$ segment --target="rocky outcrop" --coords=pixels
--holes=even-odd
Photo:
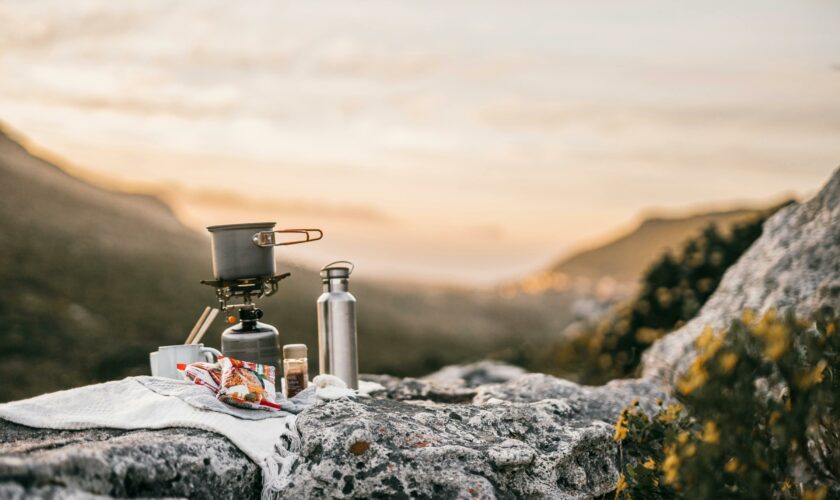
[[[304,445],[288,491],[289,498],[357,496],[361,497],[490,498],[586,498],[612,491],[618,476],[612,424],[623,407],[639,397],[651,406],[653,399],[665,395],[656,385],[645,382],[620,383],[597,388],[588,388],[542,374],[526,374],[504,383],[479,385],[471,404],[443,404],[427,400],[395,401],[389,399],[343,400],[320,405],[303,413],[297,421]]]
[[[840,307],[840,170],[812,201],[787,207],[766,222],[763,236],[726,274],[720,286],[695,320],[655,344],[647,355],[642,379],[614,381],[601,387],[585,387],[547,375],[526,373],[505,365],[485,363],[449,368],[417,380],[374,375],[363,377],[384,387],[370,398],[322,402],[300,414],[297,423],[303,445],[283,496],[290,498],[310,497],[541,498],[587,498],[612,491],[618,475],[612,425],[621,409],[635,399],[650,410],[657,398],[666,398],[670,381],[692,358],[694,338],[705,324],[723,326],[746,306],[758,310],[792,307],[803,316],[822,306]],[[260,471],[222,437],[198,431],[180,430],[144,431],[46,431],[0,423],[0,497],[93,494],[117,496],[234,496],[257,496]]]
[[[707,324],[717,328],[724,327],[746,307],[761,313],[770,309],[792,309],[804,318],[824,306],[840,309],[840,168],[819,193],[806,203],[789,205],[775,214],[765,222],[762,235],[726,273],[717,289],[694,319],[681,328],[655,343],[644,355],[644,376],[671,381],[693,360],[694,340]]]
[[[431,380],[372,377],[386,386],[372,397],[323,402],[299,415],[297,425],[303,445],[284,494],[286,498],[413,497],[438,498],[471,497],[487,498],[500,497],[585,498],[611,491],[617,479],[612,424],[621,408],[639,396],[645,402],[665,395],[656,385],[641,381],[618,381],[603,387],[587,388],[543,374],[526,374],[514,367],[494,362],[448,369],[461,377]],[[257,497],[260,484],[260,470],[222,437],[196,430],[128,431],[109,430],[61,431],[32,429],[5,422],[0,424],[0,498],[42,497],[74,498],[80,495],[205,497],[209,495]],[[499,381],[471,387],[478,379]]]

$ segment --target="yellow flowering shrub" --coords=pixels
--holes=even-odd
[[[780,498],[787,499],[840,498],[840,333],[840,316],[825,309],[808,322],[770,311],[757,320],[750,310],[724,331],[705,330],[696,340],[697,356],[675,387],[679,403],[663,404],[652,417],[633,405],[621,412],[614,439],[620,444],[621,488],[616,488],[615,497],[655,499]]]

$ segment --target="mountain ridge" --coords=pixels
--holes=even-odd
[[[699,233],[702,228],[710,224],[717,224],[725,233],[735,224],[756,216],[761,210],[757,208],[733,208],[682,215],[668,216],[660,214],[651,215],[633,227],[625,230],[601,243],[585,246],[557,259],[543,270],[526,277],[514,286],[520,290],[529,293],[572,290],[606,296],[623,295],[632,290],[646,268],[657,256],[666,251],[677,253],[682,242]]]
[[[157,221],[176,231],[185,230],[186,226],[178,220],[173,211],[163,200],[151,194],[127,192],[91,184],[75,176],[54,162],[44,157],[45,153],[30,145],[26,139],[4,123],[0,122],[0,155],[4,160],[4,169],[46,185],[63,188],[79,195],[108,202],[111,208],[120,210],[128,216],[157,217]],[[139,215],[135,208],[143,208]]]

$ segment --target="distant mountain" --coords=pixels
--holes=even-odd
[[[211,275],[208,237],[184,227],[158,198],[107,190],[82,181],[34,155],[0,128],[0,283],[4,287],[0,297],[0,359],[1,401],[134,374],[148,373],[148,353],[160,345],[181,343],[203,307],[216,303],[213,290],[198,283]],[[568,321],[568,302],[564,299],[508,298],[492,293],[385,285],[356,278],[351,287],[358,300],[360,364],[363,371],[392,373],[398,375],[419,375],[452,363],[491,357],[521,362],[520,350],[561,329]],[[287,266],[280,258],[278,270],[293,272],[276,295],[260,301],[266,320],[281,329],[281,343],[304,342],[309,346],[312,375],[317,371],[315,301],[320,292],[320,281],[315,271]],[[223,326],[219,320],[205,338],[205,343],[217,346]]]
[[[602,245],[582,250],[560,259],[544,271],[529,277],[516,285],[522,290],[534,292],[575,289],[581,291],[599,292],[624,291],[633,287],[647,266],[666,250],[676,251],[684,240],[696,234],[706,225],[715,224],[725,231],[736,223],[757,215],[758,209],[738,209],[734,210],[700,213],[683,217],[658,217],[646,219],[636,228]]]
[[[0,298],[0,342],[3,354],[0,364],[0,378],[5,381],[0,399],[8,399],[100,380],[113,376],[141,372],[149,351],[156,345],[178,342],[212,294],[200,289],[196,282],[206,275],[208,254],[205,238],[186,230],[160,201],[153,197],[114,192],[94,187],[71,176],[56,166],[34,156],[5,133],[0,133],[0,185],[4,186],[0,206],[0,281],[5,289]]]

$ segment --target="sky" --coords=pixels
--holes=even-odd
[[[698,207],[764,203],[790,193],[806,196],[816,190],[840,163],[840,3],[832,0],[702,1],[513,1],[357,0],[297,2],[0,0],[0,119],[40,147],[68,160],[73,172],[105,185],[157,193],[191,226],[260,220],[275,220],[279,227],[320,227],[327,234],[322,242],[280,249],[281,257],[315,266],[346,258],[369,276],[435,282],[486,284],[534,272],[563,254],[631,226],[644,212],[686,212]]]

